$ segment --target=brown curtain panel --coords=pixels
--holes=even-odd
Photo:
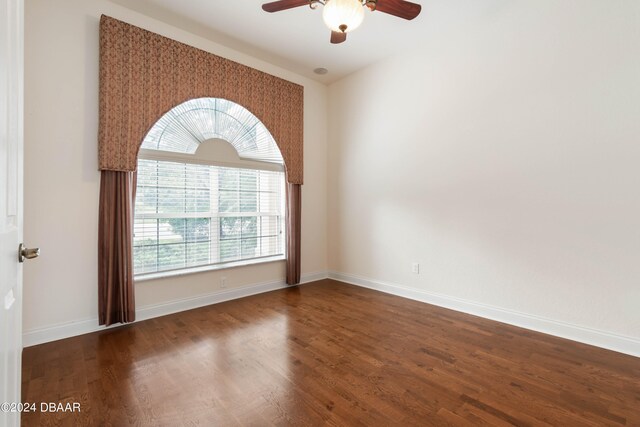
[[[287,236],[286,249],[287,253],[286,266],[286,283],[291,286],[300,283],[301,271],[301,185],[297,184],[287,183],[286,194],[286,220]]]
[[[99,299],[99,323],[106,326],[116,323],[126,323],[135,321],[135,297],[134,293],[132,240],[133,232],[133,211],[136,187],[136,172],[109,171],[103,170],[101,176],[99,211],[99,247],[98,251]]]

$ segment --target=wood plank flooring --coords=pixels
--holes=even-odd
[[[72,426],[321,426],[426,426],[430,425],[479,426],[605,426],[640,425],[640,359],[330,280],[259,295],[69,339],[27,348],[23,352],[23,402],[80,402],[81,413],[23,413],[23,426],[67,425]]]

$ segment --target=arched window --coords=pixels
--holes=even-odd
[[[284,170],[282,156],[272,136],[263,124],[250,112],[238,104],[223,99],[211,98],[199,98],[180,104],[161,117],[145,136],[138,158],[137,185],[134,226],[134,272],[137,279],[244,264],[284,259]]]

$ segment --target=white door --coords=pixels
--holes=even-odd
[[[5,402],[20,403],[21,360],[22,348],[22,269],[18,259],[18,247],[22,237],[22,183],[23,111],[23,0],[1,0],[0,5],[0,353],[0,409],[0,426],[17,426],[20,422],[20,413],[7,411]]]

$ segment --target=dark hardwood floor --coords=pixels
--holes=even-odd
[[[23,413],[22,425],[203,426],[337,425],[341,426],[438,425],[532,425],[573,426],[640,425],[640,359],[409,300],[329,280],[281,290],[25,349],[23,356],[23,402],[80,402],[81,412]]]

